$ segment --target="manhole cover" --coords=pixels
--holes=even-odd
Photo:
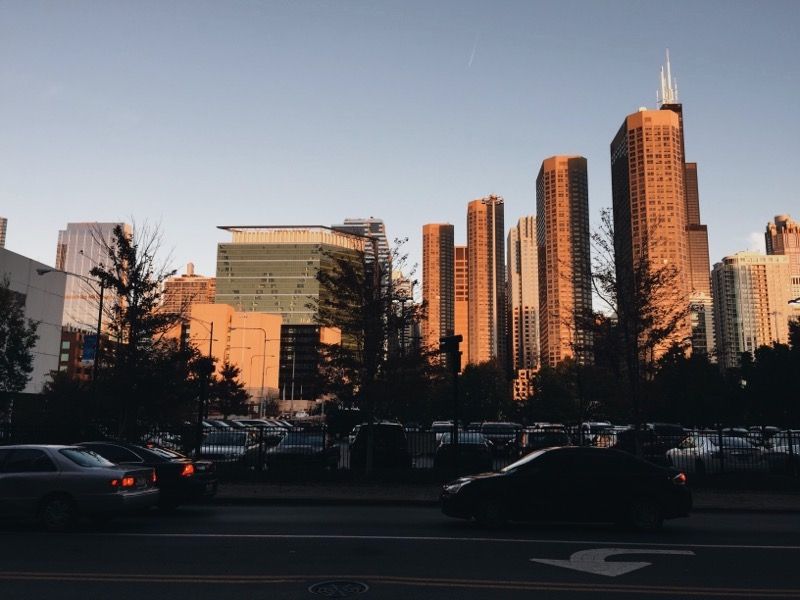
[[[364,583],[353,581],[325,581],[313,585],[308,588],[311,593],[317,594],[327,598],[344,598],[357,595],[368,591],[369,587]]]

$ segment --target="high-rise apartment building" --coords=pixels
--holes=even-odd
[[[768,223],[765,234],[767,254],[772,255],[784,255],[788,257],[789,263],[789,288],[791,299],[800,299],[800,223],[793,221],[789,215],[779,215],[774,218],[774,223]],[[800,312],[800,304],[794,304],[793,312],[795,316]]]
[[[0,249],[5,247],[7,228],[7,219],[3,217],[0,217]]]
[[[417,317],[419,313],[415,305],[414,294],[415,282],[400,271],[394,271],[392,277],[393,297],[396,301],[393,308],[394,312],[404,324],[396,333],[397,339],[390,340],[390,350],[401,356],[407,355],[414,351],[419,349],[421,341],[421,323]]]
[[[185,314],[193,304],[208,304],[214,302],[216,283],[215,278],[202,276],[194,273],[194,263],[188,263],[185,274],[169,278],[164,283],[162,310],[169,313],[178,314]]]
[[[611,156],[614,240],[617,278],[623,297],[620,307],[635,305],[633,295],[641,269],[674,268],[675,278],[670,288],[656,290],[658,306],[665,322],[652,324],[655,329],[688,309],[691,292],[686,221],[686,202],[684,184],[684,165],[680,115],[674,111],[641,109],[626,118],[611,144]],[[673,343],[684,343],[691,338],[691,321],[688,317],[681,320],[670,337],[654,350],[653,358],[657,358]],[[629,318],[624,314],[619,314],[620,319]]]
[[[469,202],[467,215],[468,285],[469,301],[468,305],[469,361],[475,363],[496,360],[505,368],[507,347],[506,338],[505,264],[504,241],[504,202],[502,197],[491,195]]]
[[[701,223],[697,163],[685,163],[686,150],[683,107],[678,98],[677,84],[673,81],[668,50],[665,66],[661,68],[660,108],[674,113],[678,116],[681,153],[683,160],[685,219],[688,276],[687,283],[690,296],[691,343],[692,351],[699,354],[713,356],[714,342],[713,327],[706,328],[708,319],[712,318],[710,313],[706,310],[711,299],[710,266],[707,225]]]
[[[754,352],[758,347],[775,343],[788,343],[789,292],[789,260],[787,256],[776,255],[770,256],[752,252],[742,252],[724,258],[720,263],[715,264],[712,273],[713,291],[718,359],[724,368],[738,368],[742,352]]]
[[[84,223],[68,223],[66,229],[59,231],[55,265],[56,269],[66,271],[81,277],[67,277],[62,324],[67,327],[91,332],[95,331],[98,317],[98,295],[95,286],[81,278],[94,279],[90,274],[91,269],[102,264],[108,265],[108,248],[114,244],[113,229],[119,225],[127,235],[132,235],[132,227],[124,223],[108,223],[86,222]],[[104,303],[110,307],[114,299],[109,297],[113,293],[106,289]],[[103,328],[107,327],[107,315],[103,316]]]
[[[470,362],[469,355],[469,309],[468,250],[467,246],[457,245],[454,249],[454,334],[463,336],[460,346],[462,355],[461,360],[462,368]]]
[[[591,360],[591,336],[584,325],[592,307],[587,160],[583,157],[562,155],[548,158],[543,161],[537,177],[537,214],[536,218],[538,263],[540,358],[542,364],[554,366],[563,360],[571,357],[583,362]]]
[[[519,219],[515,227],[511,228],[508,235],[507,248],[508,257],[507,266],[508,300],[512,367],[515,371],[536,369],[538,365],[539,349],[539,291],[536,224],[536,216],[525,216]]]
[[[327,291],[320,288],[317,276],[319,269],[334,270],[336,257],[342,257],[363,265],[365,246],[370,240],[363,237],[321,226],[219,226],[232,234],[231,242],[218,244],[215,302],[229,305],[242,312],[254,311],[281,315],[284,324],[315,324],[317,302],[326,302]]]
[[[422,296],[427,309],[423,329],[423,343],[428,348],[438,348],[440,336],[451,335],[454,330],[454,311],[455,307],[454,292],[455,277],[454,272],[454,227],[450,224],[435,223],[423,225],[423,250],[422,254],[423,272]]]

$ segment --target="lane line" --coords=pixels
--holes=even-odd
[[[424,536],[349,535],[309,534],[247,534],[225,533],[152,533],[123,532],[103,534],[80,534],[95,537],[120,537],[212,539],[315,540],[372,541],[449,542],[483,542],[507,544],[511,543],[528,544],[593,545],[606,547],[617,546],[688,548],[764,550],[781,550],[800,551],[800,545],[765,545],[731,544],[671,543],[652,541],[643,542],[610,540],[570,540],[470,537]]]
[[[16,572],[0,572],[0,581],[85,582],[155,583],[240,585],[305,583],[329,579],[352,579],[391,585],[402,585],[414,587],[452,587],[476,589],[494,589],[514,591],[551,591],[596,593],[600,592],[669,595],[741,597],[784,598],[800,598],[800,589],[675,586],[660,586],[609,584],[589,584],[562,582],[532,582],[508,580],[455,579],[393,576],[386,575],[232,575],[152,574],[109,573]]]

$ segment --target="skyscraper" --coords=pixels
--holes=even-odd
[[[468,281],[469,302],[468,307],[469,359],[473,364],[496,359],[504,368],[506,357],[506,324],[504,226],[504,202],[502,197],[492,195],[469,202],[467,215]]]
[[[470,362],[469,355],[469,307],[468,256],[467,246],[458,245],[454,247],[454,335],[462,335],[462,341],[460,346],[462,355],[462,368]]]
[[[194,274],[194,263],[188,263],[185,274],[169,278],[164,283],[162,310],[175,314],[185,314],[193,304],[206,304],[214,302],[216,278]]]
[[[774,218],[774,223],[768,223],[765,234],[767,254],[772,255],[784,255],[788,257],[789,263],[789,288],[791,299],[800,298],[800,223],[793,221],[789,215],[779,215]],[[794,304],[794,312],[795,316],[800,310],[800,305]]]
[[[738,367],[741,353],[755,351],[758,347],[776,342],[786,344],[788,339],[789,291],[789,259],[785,256],[767,256],[753,252],[740,252],[714,265],[712,276],[718,358],[721,365],[728,369]]]
[[[667,289],[654,290],[660,322],[653,323],[651,328],[659,328],[689,308],[691,290],[686,223],[686,204],[680,115],[674,111],[641,109],[626,118],[611,144],[611,157],[614,239],[617,280],[621,288],[621,313],[625,306],[637,306],[636,291],[642,267],[650,269],[674,268],[675,277]],[[655,348],[651,359],[656,359],[673,343],[683,343],[691,338],[691,318],[679,320],[671,335]],[[619,314],[627,322],[636,317]]]
[[[113,231],[116,226],[120,226],[127,235],[132,235],[132,227],[124,223],[108,223],[86,222],[84,223],[68,223],[66,229],[59,231],[55,264],[56,269],[66,271],[91,279],[90,270],[96,266],[103,264],[108,267],[108,255],[107,248],[114,244]],[[98,315],[98,297],[95,287],[79,277],[67,277],[66,284],[62,325],[89,332],[95,331]],[[108,296],[113,292],[106,289],[104,301],[107,306],[111,306],[113,299]],[[103,329],[107,324],[107,316],[103,316]]]
[[[514,371],[536,369],[538,365],[539,351],[539,291],[536,228],[536,217],[532,215],[520,218],[515,227],[511,228],[508,235],[507,249],[508,257],[507,265],[509,318],[511,343],[511,361]]]
[[[690,305],[692,340],[692,349],[695,353],[710,355],[714,348],[713,325],[709,328],[712,311],[709,310],[712,305],[707,225],[701,223],[697,169],[697,163],[685,163],[685,137],[683,108],[678,98],[677,84],[672,78],[669,53],[667,49],[665,66],[661,69],[659,101],[661,110],[668,110],[678,115],[679,123],[681,153],[683,157],[684,191],[688,269],[688,286]]]
[[[537,214],[536,218],[538,261],[540,362],[553,367],[566,358],[574,357],[581,361],[591,360],[591,337],[585,328],[583,319],[588,318],[592,307],[588,190],[587,162],[584,157],[558,155],[543,160],[537,178]]]
[[[389,289],[391,285],[392,263],[390,246],[386,234],[385,224],[381,219],[371,217],[367,218],[346,218],[342,224],[331,225],[333,230],[363,236],[369,239],[374,243],[365,245],[364,256],[366,266],[369,270],[377,255],[383,287],[383,289]]]
[[[7,219],[3,217],[0,217],[0,248],[4,248],[5,246],[7,227]]]
[[[423,283],[422,288],[423,300],[427,306],[423,332],[423,344],[429,348],[439,348],[439,337],[452,334],[454,330],[454,229],[453,225],[436,223],[423,225]]]

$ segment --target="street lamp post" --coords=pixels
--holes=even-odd
[[[203,325],[209,333],[208,362],[208,368],[204,374],[204,385],[199,395],[198,406],[198,416],[196,426],[196,453],[199,457],[202,445],[204,412],[209,391],[211,374],[213,370],[213,357],[214,325],[213,321],[208,322],[191,316],[184,316],[183,319],[197,322]]]
[[[261,383],[260,400],[259,404],[260,408],[259,413],[260,411],[259,417],[263,416],[263,405],[265,398],[264,394],[265,376],[266,369],[268,368],[266,365],[266,358],[276,357],[273,355],[253,355],[250,359],[250,367],[249,371],[252,373],[252,363],[253,359],[258,358],[262,358],[262,372]]]
[[[267,338],[267,332],[264,328],[258,327],[232,327],[230,331],[237,330],[241,330],[245,331],[252,330],[261,332],[263,336],[263,351],[262,355],[256,355],[263,357],[262,364],[261,391],[261,402],[263,402],[264,383],[265,363],[267,355],[266,356],[267,341],[277,341],[273,338]],[[250,372],[252,372],[252,356],[251,358]]]
[[[99,288],[99,305],[96,329],[95,354],[92,372],[92,387],[96,386],[96,382],[97,378],[101,353],[101,339],[102,321],[104,298],[104,292],[105,286],[103,280],[91,278],[80,274],[53,268],[37,268],[36,271],[39,276],[43,276],[50,273],[60,273],[78,278],[90,284],[97,284]]]

